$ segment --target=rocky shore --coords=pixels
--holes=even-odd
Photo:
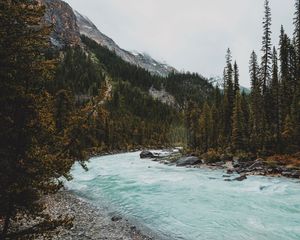
[[[62,191],[52,196],[48,196],[46,200],[51,213],[56,215],[59,214],[70,215],[74,217],[73,226],[70,230],[62,229],[58,234],[53,237],[54,240],[76,240],[80,239],[85,240],[85,239],[100,240],[147,240],[154,239],[153,235],[149,237],[150,233],[144,234],[137,227],[127,220],[118,215],[110,214],[97,208],[90,204],[80,199],[71,193],[66,191]]]
[[[227,173],[223,175],[225,181],[242,181],[246,179],[248,175],[278,176],[281,176],[296,179],[300,179],[300,168],[286,164],[280,164],[279,162],[273,163],[268,162],[266,159],[258,158],[247,159],[236,157],[218,157],[218,160],[213,161],[202,158],[195,156],[184,156],[181,152],[176,149],[175,150],[169,149],[171,150],[157,151],[151,151],[145,150],[141,152],[140,157],[143,158],[147,158],[152,160],[157,161],[163,164],[171,165],[175,165],[179,167],[185,167],[218,169],[222,169]],[[237,173],[240,176],[236,176]]]
[[[51,218],[56,219],[62,216],[67,216],[73,219],[71,228],[59,227],[54,231],[44,235],[38,235],[33,238],[36,240],[52,239],[55,240],[144,240],[159,239],[149,232],[143,230],[143,234],[138,227],[131,222],[121,217],[121,216],[110,213],[105,210],[100,209],[79,198],[70,192],[66,191],[61,191],[56,194],[47,196],[43,200],[47,207],[45,211],[46,213],[50,214]],[[27,222],[23,219],[22,221],[14,222],[12,224],[12,228],[18,230],[31,227],[31,225],[37,223],[31,222]],[[20,239],[28,239],[25,235],[24,238],[17,238]]]

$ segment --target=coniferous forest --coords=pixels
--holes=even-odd
[[[223,75],[224,84],[221,90],[216,88],[212,98],[201,106],[191,102],[186,115],[189,135],[188,142],[190,148],[201,153],[209,152],[213,160],[218,161],[218,153],[242,154],[240,155],[254,154],[260,156],[268,156],[276,154],[293,153],[299,151],[300,147],[300,27],[300,19],[299,0],[295,3],[294,34],[291,38],[285,32],[282,25],[277,47],[273,46],[271,39],[271,10],[269,6],[269,1],[265,1],[265,15],[263,21],[263,33],[261,45],[261,58],[253,51],[250,56],[249,65],[249,73],[251,84],[251,93],[247,94],[241,90],[239,83],[239,69],[237,64],[233,59],[230,49],[226,52],[226,63]]]
[[[46,8],[33,1],[0,0],[0,107],[0,220],[3,221],[2,238],[8,237],[17,239],[19,235],[49,231],[61,225],[69,226],[71,219],[67,217],[51,220],[43,211],[44,207],[40,199],[43,195],[57,192],[63,185],[63,179],[71,180],[70,170],[76,161],[86,168],[85,162],[90,156],[117,151],[127,151],[136,149],[184,146],[186,152],[205,157],[212,162],[217,162],[222,155],[249,157],[263,157],[294,154],[300,151],[300,0],[295,1],[294,30],[293,36],[288,36],[282,26],[277,46],[273,46],[271,36],[271,11],[268,0],[265,1],[265,16],[262,23],[263,31],[260,53],[251,52],[249,62],[249,78],[251,82],[251,90],[249,94],[241,90],[238,63],[234,61],[230,49],[227,50],[222,86],[215,87],[199,74],[186,72],[174,72],[165,77],[154,75],[145,70],[124,61],[113,52],[85,36],[81,36],[82,44],[58,49],[54,48],[48,39],[53,27],[41,24]],[[37,228],[18,232],[10,231],[10,222],[21,214],[44,219]],[[166,104],[148,94],[150,88],[166,91],[174,97],[174,104]]]

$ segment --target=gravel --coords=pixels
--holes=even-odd
[[[62,191],[54,195],[50,195],[45,198],[47,205],[47,210],[52,216],[67,215],[75,217],[73,221],[73,226],[70,230],[64,229],[59,229],[61,230],[57,235],[53,235],[53,240],[76,240],[80,239],[99,240],[144,240],[157,239],[147,233],[147,235],[141,232],[137,227],[127,220],[119,216],[111,216],[106,212],[101,210],[79,198],[67,191]]]
[[[52,232],[34,236],[33,239],[38,240],[52,239],[55,240],[148,240],[161,239],[143,227],[142,231],[132,222],[119,215],[113,214],[104,209],[98,208],[78,197],[68,191],[64,190],[55,194],[46,196],[42,200],[46,206],[45,213],[49,214],[52,219],[59,219],[60,216],[69,217],[73,219],[71,228],[61,227]],[[24,216],[20,216],[16,220],[11,222],[10,230],[13,232],[18,232],[30,228],[42,221],[38,218],[34,220],[29,220],[26,215]],[[25,234],[23,237],[21,235],[18,239],[28,239]],[[1,228],[3,223],[0,220],[0,226]],[[7,239],[17,239],[15,237]]]

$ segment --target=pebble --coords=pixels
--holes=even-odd
[[[65,191],[61,191],[56,194],[47,196],[43,200],[47,206],[46,213],[50,214],[51,218],[55,219],[62,215],[65,216],[74,217],[72,228],[67,229],[60,227],[57,234],[55,230],[51,235],[51,239],[56,240],[86,240],[90,239],[97,240],[114,240],[118,239],[125,240],[145,240],[160,239],[156,237],[149,236],[139,231],[136,226],[132,225],[129,221],[119,216],[114,216],[110,218],[107,213],[78,198],[70,192]],[[17,222],[13,222],[12,225],[13,229],[18,229],[18,230],[27,228],[37,223],[37,219],[30,221],[27,219],[22,218]],[[36,240],[43,240],[46,238],[42,235],[33,238]]]

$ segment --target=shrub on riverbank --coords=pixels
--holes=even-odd
[[[275,155],[271,156],[266,159],[267,164],[268,164],[271,166],[285,166],[291,168],[299,168],[300,170],[300,152],[298,152],[298,153],[290,155]]]

